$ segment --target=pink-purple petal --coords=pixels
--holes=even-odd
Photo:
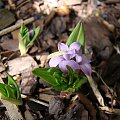
[[[74,50],[74,49],[78,51],[80,50],[80,44],[78,42],[74,42],[70,45],[69,50]]]
[[[74,60],[63,60],[65,61],[61,61],[59,64],[59,67],[61,70],[62,71],[65,73],[67,73],[67,69],[66,66],[68,65],[69,66],[74,70],[80,69],[79,63],[78,65]]]
[[[69,60],[74,57],[75,57],[75,54],[72,54],[66,53],[64,54],[63,55],[63,56],[65,60]]]
[[[89,57],[88,59],[84,54],[82,57],[83,61],[82,59],[82,64],[89,63],[90,63]]]
[[[66,44],[62,43],[58,43],[58,50],[61,51],[68,51],[68,46]]]
[[[60,62],[64,60],[63,56],[57,56],[52,58],[51,58],[49,62],[49,66],[52,67],[56,67]]]
[[[85,73],[83,74],[89,75],[87,76],[91,76],[92,71],[91,66],[90,64],[82,64],[84,65],[80,65],[81,70]]]
[[[76,57],[76,62],[78,63],[82,62],[82,56],[76,55],[75,59]]]

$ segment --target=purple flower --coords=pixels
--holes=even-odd
[[[82,70],[84,73],[85,74],[90,76],[91,74],[92,69],[91,68],[90,61],[86,56],[82,54],[82,52],[80,48],[80,44],[76,42],[74,42],[68,47],[66,44],[62,43],[58,44],[58,50],[60,51],[64,51],[62,55],[52,57],[49,62],[50,67],[54,67],[58,66],[61,70],[62,71],[65,73],[67,73],[67,69],[66,67],[67,65],[71,67],[74,70]]]

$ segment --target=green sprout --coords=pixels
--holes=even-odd
[[[18,85],[17,84],[11,75],[7,74],[8,78],[8,83],[6,84],[0,83],[0,92],[2,95],[1,94],[1,99],[7,100],[17,105],[22,105],[23,102],[22,101],[21,96]]]
[[[55,90],[69,92],[74,92],[78,90],[86,81],[87,80],[86,77],[78,75],[77,72],[73,71],[69,66],[67,66],[68,72],[68,74],[64,74],[60,69],[56,67],[52,68],[37,68],[32,71],[35,76],[37,76],[41,78],[52,86]]]
[[[81,45],[82,49],[82,52],[85,53],[85,40],[84,27],[82,23],[83,22],[78,22],[78,23],[70,35],[66,43],[69,47],[73,42],[77,42]]]
[[[81,54],[81,50],[84,55],[85,51],[85,38],[83,24],[80,22],[79,22],[74,29],[70,35],[66,43],[66,45],[62,43],[57,45],[59,46],[58,47],[59,51],[56,52],[49,55],[48,58],[52,60],[49,61],[50,68],[37,68],[32,71],[34,75],[39,77],[43,80],[49,83],[55,90],[67,92],[74,92],[78,91],[81,86],[87,81],[87,75],[91,75],[91,67],[89,63],[89,61],[86,56]],[[61,64],[62,63],[64,64]]]
[[[34,43],[34,42],[39,34],[40,28],[41,27],[38,27],[33,30],[29,31],[27,27],[23,24],[22,24],[19,35],[19,48],[21,55],[22,55],[26,54],[28,50]]]

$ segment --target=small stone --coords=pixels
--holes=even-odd
[[[34,87],[36,86],[37,81],[35,76],[33,76],[32,71],[33,69],[38,68],[38,66],[35,60],[30,56],[23,56],[25,57],[21,57],[8,61],[8,69],[9,67],[8,73],[13,76],[14,75],[22,74],[21,75],[22,80],[20,86],[21,87],[21,91],[23,94],[27,94],[31,95],[34,91]]]
[[[16,30],[12,32],[11,31],[12,37],[14,40],[19,40],[19,31],[21,30],[18,29]]]
[[[0,9],[0,30],[1,30],[7,27],[13,23],[13,21],[14,23],[16,19],[15,18],[13,13],[6,9]]]

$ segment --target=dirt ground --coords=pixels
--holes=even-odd
[[[18,109],[23,119],[28,120],[120,120],[120,0],[54,0],[0,0],[0,77],[5,83],[6,77],[5,73],[6,71],[13,76],[20,88],[23,102],[23,106],[17,106],[17,110]],[[51,53],[57,51],[57,45],[60,41],[64,43],[67,41],[68,37],[75,26],[79,21],[82,21],[85,31],[85,39],[86,43],[87,54],[91,60],[91,63],[93,71],[92,76],[96,84],[97,88],[100,92],[103,98],[105,105],[102,107],[92,90],[90,85],[88,82],[81,87],[78,92],[70,95],[69,98],[63,98],[60,96],[60,92],[54,90],[46,83],[39,78],[35,77],[32,73],[32,69],[39,67],[48,67],[48,63],[47,56]],[[20,30],[20,24],[24,21],[29,30],[33,29],[35,27],[40,26],[40,33],[35,43],[31,47],[28,52],[28,56],[21,56],[18,48],[19,40],[18,34]],[[5,105],[1,100],[0,105],[0,120],[7,120],[11,119],[9,111],[8,112]]]

